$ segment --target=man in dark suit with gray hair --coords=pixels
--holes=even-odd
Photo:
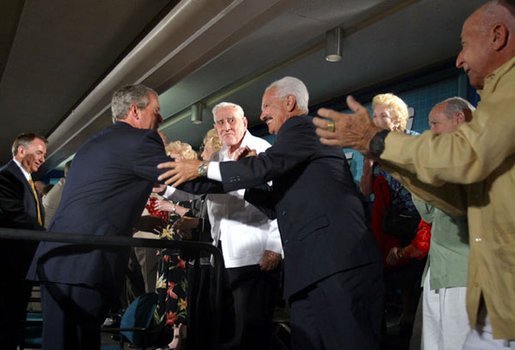
[[[365,222],[364,208],[360,200],[344,154],[341,149],[325,146],[320,143],[308,112],[308,92],[301,80],[291,77],[286,77],[273,83],[266,89],[262,99],[261,120],[267,124],[269,132],[277,135],[275,143],[265,151],[254,157],[247,157],[235,162],[201,162],[197,161],[171,162],[159,166],[173,168],[160,177],[175,185],[201,177],[221,181],[225,192],[262,185],[272,180],[273,187],[261,190],[247,190],[245,198],[268,214],[270,218],[277,218],[284,251],[284,293],[291,306],[292,349],[379,349],[379,337],[383,306],[382,265],[378,247]],[[242,154],[250,150],[241,150]]]
[[[46,139],[33,133],[27,133],[16,136],[12,148],[13,159],[0,169],[0,227],[23,229],[43,230],[44,214],[40,196],[36,190],[31,175],[36,172],[45,161],[46,153]],[[0,349],[4,350],[16,349],[18,343],[21,338],[20,330],[25,318],[26,310],[32,286],[24,280],[37,245],[36,241],[6,240],[0,242],[0,315]]]
[[[102,130],[83,145],[77,153],[67,178],[60,205],[49,231],[104,236],[131,236],[158,175],[156,164],[167,159],[161,139],[156,130],[162,121],[157,92],[142,85],[125,86],[114,93],[112,100],[113,125]],[[43,348],[55,350],[63,349],[100,349],[100,327],[107,314],[110,304],[118,298],[128,262],[130,248],[97,248],[50,242],[41,242],[38,248],[28,276],[41,282],[44,323],[43,330]]]

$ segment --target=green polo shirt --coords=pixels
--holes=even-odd
[[[467,278],[469,246],[468,241],[468,228],[466,216],[460,217],[453,217],[434,207],[418,199],[413,198],[413,202],[424,220],[432,224],[431,233],[431,239],[429,253],[424,274],[423,282],[429,266],[430,268],[430,289],[433,290],[442,288],[463,287],[467,287]]]

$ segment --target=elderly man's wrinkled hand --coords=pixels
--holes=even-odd
[[[324,118],[314,117],[313,122],[317,128],[316,132],[323,144],[334,146],[349,147],[366,154],[369,148],[369,144],[374,135],[380,130],[373,124],[367,109],[356,101],[352,96],[348,96],[347,101],[348,107],[355,113],[351,114],[340,113],[332,110],[322,108],[318,110],[318,115]]]
[[[161,181],[165,180],[165,184],[175,187],[179,186],[185,182],[193,180],[199,177],[198,168],[201,162],[200,160],[184,160],[180,161],[176,161],[166,162],[162,163],[157,166],[159,169],[163,169],[170,168],[170,169],[159,176],[157,180]]]
[[[252,157],[257,155],[257,154],[256,150],[251,149],[247,146],[243,147],[241,147],[236,150],[233,155],[233,159],[238,160],[247,157]]]
[[[274,251],[265,250],[262,257],[259,262],[260,267],[262,271],[269,271],[273,270],[277,268],[282,259],[282,258],[281,254],[273,252]]]

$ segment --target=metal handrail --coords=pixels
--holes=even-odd
[[[215,329],[214,336],[214,344],[217,344],[221,332],[222,318],[222,282],[224,266],[223,256],[220,250],[209,243],[203,242],[136,238],[116,236],[104,236],[90,235],[71,233],[51,232],[21,229],[5,228],[0,228],[0,239],[7,239],[28,240],[58,242],[69,243],[87,246],[130,246],[155,248],[186,249],[191,249],[201,251],[206,251],[213,255],[216,281],[215,292],[215,296],[214,325]]]

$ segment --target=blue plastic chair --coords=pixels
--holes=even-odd
[[[139,348],[144,349],[152,344],[161,331],[159,326],[155,324],[153,315],[157,306],[157,293],[146,293],[136,298],[127,308],[122,316],[119,328],[103,328],[102,332],[120,334],[120,345],[123,350],[123,344],[127,342]]]

